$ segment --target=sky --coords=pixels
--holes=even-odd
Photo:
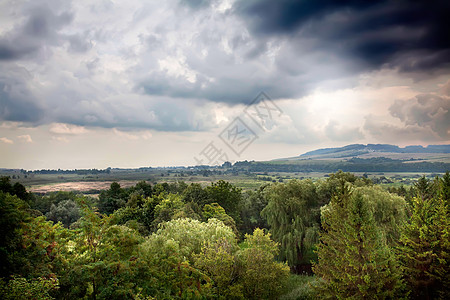
[[[450,25],[448,19],[450,1],[371,1],[217,0],[113,1],[109,0],[45,1],[0,0],[0,168],[56,169],[198,165],[243,160],[265,160],[295,156],[314,149],[358,143],[386,143],[400,145],[450,144]]]

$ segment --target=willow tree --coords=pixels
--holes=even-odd
[[[399,297],[403,286],[400,270],[391,248],[387,246],[383,232],[377,225],[371,209],[360,191],[352,192],[351,187],[347,187],[346,191],[334,197],[330,203],[322,209],[322,224],[323,230],[320,235],[320,242],[317,247],[318,262],[313,265],[313,272],[322,279],[315,287],[323,298],[378,299],[395,298]]]
[[[376,224],[383,233],[389,246],[396,246],[400,237],[401,228],[407,219],[407,204],[404,198],[394,194],[392,194],[384,190],[379,186],[367,186],[363,187],[357,187],[353,189],[361,196],[373,215]]]
[[[293,272],[300,273],[304,271],[310,272],[311,261],[315,256],[313,250],[314,246],[318,239],[318,233],[320,217],[320,212],[317,200],[316,188],[311,180],[292,180],[287,183],[276,183],[266,188],[265,193],[268,203],[261,213],[270,227],[270,231],[274,240],[280,244],[280,249],[279,258],[287,262]]]

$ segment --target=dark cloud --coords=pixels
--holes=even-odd
[[[239,0],[234,8],[248,23],[252,31],[260,37],[283,34],[299,40],[306,38],[315,39],[318,44],[314,45],[320,49],[327,48],[360,61],[360,67],[377,68],[387,65],[391,67],[398,67],[405,72],[421,70],[427,71],[449,66],[450,60],[449,50],[450,46],[450,23],[447,18],[450,10],[450,2],[443,0],[429,2],[425,1],[337,1],[333,0],[301,1],[283,0],[275,1],[267,0],[257,1]]]
[[[10,31],[0,36],[0,60],[14,60],[33,57],[39,54],[46,54],[49,50],[49,46],[57,45],[61,43],[61,37],[58,33],[63,27],[71,23],[73,19],[73,14],[67,11],[56,13],[47,5],[40,5],[26,11],[28,15],[25,22],[15,27]]]
[[[36,123],[42,118],[44,112],[43,112],[42,108],[37,105],[36,100],[30,91],[27,85],[27,81],[30,76],[26,70],[22,68],[11,68],[13,69],[2,68],[2,72],[0,74],[0,120],[7,121],[16,121]]]
[[[180,0],[180,3],[184,5],[186,5],[192,8],[196,9],[209,6],[211,3],[211,1],[209,0]]]
[[[85,35],[74,34],[67,37],[69,42],[69,49],[71,52],[82,53],[87,51],[92,48],[92,44],[89,40]]]

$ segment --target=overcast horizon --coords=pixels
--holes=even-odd
[[[447,15],[450,10],[450,1],[334,1],[243,0],[91,1],[24,1],[0,0],[0,168],[46,169],[119,168],[195,165],[200,162],[211,164],[226,156],[228,161],[247,160],[266,160],[296,156],[311,150],[355,144],[433,145],[450,143],[450,26]],[[261,125],[251,112],[259,104],[270,105],[272,116]],[[226,141],[236,121],[249,130],[247,135]],[[219,150],[211,163],[204,154]],[[262,92],[269,97],[249,104]]]

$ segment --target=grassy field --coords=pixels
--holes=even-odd
[[[108,189],[111,183],[115,181],[120,183],[121,187],[128,187],[134,185],[138,182],[143,180],[152,184],[166,182],[172,182],[183,181],[188,184],[193,183],[199,183],[203,185],[208,185],[219,180],[225,180],[244,190],[253,190],[258,188],[263,184],[274,182],[284,182],[291,179],[301,179],[310,178],[314,180],[326,178],[329,174],[321,172],[257,172],[253,173],[245,172],[228,172],[218,169],[210,171],[200,170],[192,170],[184,168],[177,169],[112,169],[109,174],[103,173],[92,175],[64,174],[48,174],[24,173],[17,170],[0,170],[0,176],[10,176],[12,182],[19,182],[26,186],[29,191],[40,193],[45,193],[57,191],[79,191],[85,193],[95,194],[104,189]],[[366,176],[371,179],[378,180],[380,184],[387,186],[411,185],[419,178],[423,175],[432,178],[439,174],[431,173],[415,173],[381,172],[373,173],[355,172],[354,174],[358,176]]]

